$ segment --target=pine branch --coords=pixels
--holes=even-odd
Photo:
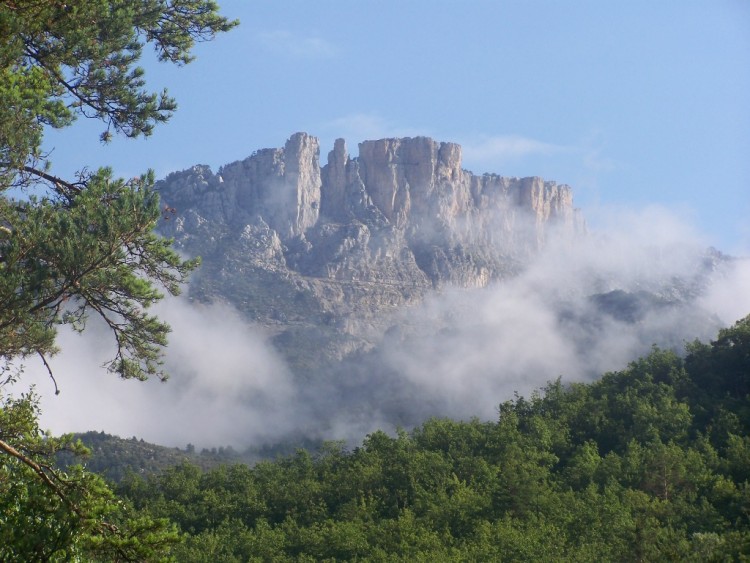
[[[57,193],[71,199],[71,192],[74,194],[78,194],[82,192],[83,188],[81,183],[74,184],[61,179],[61,178],[51,175],[45,172],[29,166],[23,166],[22,170],[45,180],[51,183]]]
[[[55,395],[59,395],[60,393],[57,383],[50,366],[42,352],[38,350],[37,352],[47,370],[50,377],[54,385],[55,389]]]
[[[5,441],[0,440],[0,450],[14,457],[32,469],[49,488],[66,504],[78,515],[81,516],[80,510],[67,496],[64,492],[50,477],[42,466],[16,449]],[[58,480],[62,480],[59,477],[55,476]]]

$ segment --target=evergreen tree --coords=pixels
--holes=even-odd
[[[67,560],[82,557],[127,560],[153,559],[150,548],[175,539],[164,525],[128,518],[102,480],[74,467],[65,474],[53,469],[51,461],[56,450],[78,447],[69,440],[44,437],[37,426],[37,402],[32,393],[13,400],[2,389],[19,374],[17,363],[35,355],[47,366],[47,357],[56,352],[56,330],[64,324],[82,332],[92,312],[112,331],[114,346],[108,369],[124,378],[166,377],[161,368],[161,357],[169,327],[147,311],[162,295],[161,289],[174,295],[196,261],[184,261],[152,231],[161,213],[152,171],[130,180],[117,179],[108,168],[88,172],[84,165],[73,179],[56,176],[43,143],[45,129],[69,127],[79,116],[103,122],[102,142],[118,133],[132,138],[150,135],[156,124],[168,121],[177,104],[165,91],[154,93],[146,90],[143,71],[137,64],[145,46],[153,46],[160,60],[181,65],[191,62],[193,45],[230,29],[237,23],[219,15],[216,3],[210,0],[0,0],[0,404],[0,528],[2,535],[0,560]]]

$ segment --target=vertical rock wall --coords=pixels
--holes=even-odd
[[[319,140],[303,132],[292,135],[283,148],[259,150],[245,160],[226,165],[214,176],[206,166],[170,175],[160,186],[164,200],[184,210],[193,223],[222,225],[231,232],[243,233],[245,246],[250,233],[272,231],[282,243],[286,259],[284,266],[318,278],[419,284],[477,286],[502,277],[543,246],[549,236],[574,236],[583,230],[583,224],[573,207],[572,188],[537,178],[507,178],[490,174],[477,176],[461,168],[461,147],[453,143],[440,143],[425,137],[365,141],[359,144],[359,157],[349,156],[344,139],[337,139],[324,167],[319,166]],[[178,222],[166,229],[174,235]]]

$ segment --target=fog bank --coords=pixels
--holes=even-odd
[[[712,338],[720,326],[728,326],[750,312],[750,262],[746,259],[728,260],[708,251],[702,238],[685,221],[663,209],[651,208],[642,211],[612,214],[607,227],[576,242],[554,241],[517,277],[481,290],[449,289],[429,297],[422,305],[403,312],[373,351],[323,378],[297,381],[260,328],[247,323],[227,304],[196,305],[183,298],[172,298],[157,306],[156,312],[173,327],[165,363],[171,377],[167,383],[122,381],[100,368],[112,355],[113,343],[107,331],[91,330],[84,336],[64,331],[58,340],[63,352],[49,360],[62,393],[57,396],[44,368],[29,361],[21,385],[35,383],[42,398],[43,424],[55,433],[96,430],[173,446],[232,446],[239,448],[278,441],[294,435],[357,441],[376,428],[392,429],[395,424],[417,424],[427,416],[495,418],[497,406],[517,393],[527,394],[559,376],[565,381],[587,381],[609,370],[620,369],[656,344],[681,350],[687,340]]]

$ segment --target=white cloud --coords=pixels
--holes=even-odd
[[[530,156],[545,155],[571,151],[571,148],[521,136],[511,135],[501,135],[485,137],[463,143],[463,155],[466,160],[479,163],[501,163]]]
[[[708,310],[715,312],[726,326],[730,326],[739,319],[741,314],[750,314],[750,274],[750,258],[742,258],[736,260],[732,268],[719,274],[707,293],[701,300],[701,305]]]
[[[335,118],[321,125],[321,129],[331,132],[337,138],[342,137],[350,143],[358,143],[362,141],[389,138],[411,137],[430,134],[425,132],[395,124],[376,114],[362,112],[364,113],[354,113]]]
[[[121,380],[102,369],[102,364],[115,353],[111,336],[106,330],[98,330],[93,317],[90,329],[82,336],[66,330],[60,334],[59,342],[62,352],[49,360],[61,392],[55,397],[45,369],[37,363],[29,361],[21,385],[35,383],[41,396],[42,424],[56,433],[75,431],[100,430],[126,437],[134,435],[165,445],[182,446],[190,442],[203,447],[227,444],[247,444],[276,438],[300,426],[299,418],[289,415],[289,405],[295,403],[296,390],[291,384],[291,376],[260,330],[243,321],[236,311],[225,305],[196,306],[179,297],[161,303],[154,311],[172,326],[165,366],[172,377],[164,384],[155,379],[144,382]]]
[[[334,45],[325,39],[315,36],[307,36],[297,35],[287,30],[277,30],[262,33],[257,36],[258,41],[268,50],[291,58],[304,59],[326,59],[334,57],[338,52]]]
[[[651,207],[640,210],[611,211],[608,227],[574,243],[553,237],[548,247],[519,276],[478,291],[450,291],[431,296],[424,304],[407,312],[401,322],[416,328],[399,346],[387,346],[381,362],[414,385],[412,409],[420,415],[493,418],[499,403],[512,397],[515,391],[525,395],[560,376],[564,382],[589,379],[611,370],[623,369],[629,361],[648,352],[652,344],[681,350],[686,341],[713,338],[720,323],[726,326],[750,312],[750,299],[741,290],[750,284],[750,261],[736,261],[703,278],[700,273],[707,255],[701,236],[679,215],[663,208]],[[705,284],[705,296],[696,303],[680,304],[675,288],[684,282],[683,289]],[[631,312],[636,319],[626,319]]]

